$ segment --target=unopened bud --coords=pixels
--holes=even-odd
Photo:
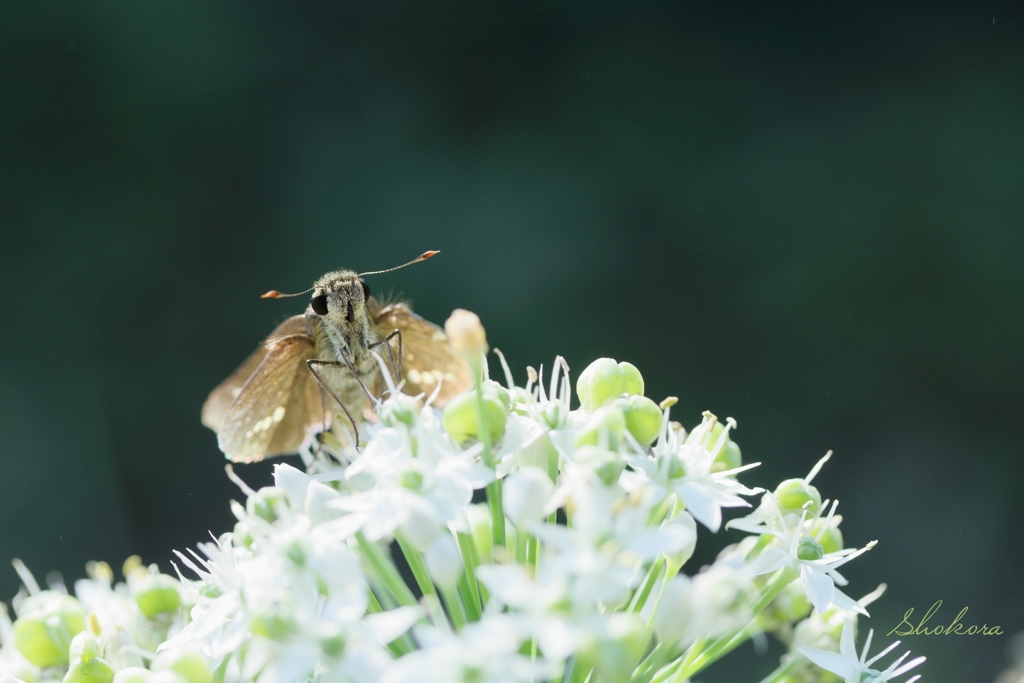
[[[487,353],[488,349],[485,331],[477,315],[465,309],[455,309],[445,324],[445,332],[454,348],[463,355],[475,358]]]
[[[644,381],[638,369],[630,363],[624,362],[617,363],[614,359],[600,358],[590,364],[578,378],[576,386],[577,394],[584,410],[592,412],[610,400],[623,395],[644,395]]]

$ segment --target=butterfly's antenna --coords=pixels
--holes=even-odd
[[[313,287],[301,292],[289,294],[283,294],[276,290],[271,290],[261,295],[261,298],[266,299],[289,298],[303,295],[313,290]]]
[[[361,277],[371,275],[381,274],[390,272],[415,264],[428,259],[441,252],[437,250],[425,252],[415,259],[407,263],[390,269],[368,272],[357,274]]]
[[[358,274],[359,277],[387,273],[415,264],[428,259],[439,253],[439,249],[425,252],[413,260],[402,265],[389,269],[362,273]],[[313,290],[313,287],[301,292],[290,294],[284,294],[276,290],[270,290],[260,296],[265,299],[269,298],[273,299],[294,297],[306,294]]]

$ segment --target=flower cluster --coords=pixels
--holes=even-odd
[[[737,477],[748,469],[732,436],[737,423],[706,413],[689,432],[669,417],[675,398],[656,403],[644,395],[644,379],[633,365],[600,358],[583,371],[575,384],[580,407],[572,410],[568,367],[557,358],[548,380],[531,368],[525,386],[516,385],[503,358],[505,386],[488,378],[485,338],[476,318],[459,315],[451,335],[476,372],[475,387],[438,410],[429,396],[406,396],[395,385],[375,407],[376,420],[360,429],[364,447],[345,446],[340,438],[311,439],[302,455],[307,471],[277,464],[273,486],[254,491],[228,469],[247,497],[244,505],[234,502],[235,528],[177,558],[175,578],[130,560],[119,584],[105,564],[94,564],[71,596],[60,584],[42,591],[26,568],[17,563],[25,587],[15,600],[16,620],[0,609],[0,682],[128,683],[347,682],[517,683],[531,681],[664,683],[689,679],[748,639],[772,632],[791,647],[768,681],[889,681],[921,663],[903,656],[884,670],[869,668],[897,644],[870,659],[854,650],[856,620],[881,590],[856,602],[839,589],[847,583],[837,568],[871,548],[845,548],[835,504],[823,499],[812,481],[828,455],[804,478],[787,480],[771,491],[746,486]],[[719,533],[725,508],[746,507],[760,493],[760,506],[723,526],[750,534],[698,571],[682,571],[695,550],[699,525]]]

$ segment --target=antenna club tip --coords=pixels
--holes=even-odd
[[[425,260],[430,258],[440,253],[440,250],[430,250],[423,253],[419,258],[420,261]]]
[[[260,299],[275,299],[280,297],[281,293],[277,290],[271,290],[261,295]]]

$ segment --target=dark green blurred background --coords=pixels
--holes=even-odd
[[[280,320],[303,309],[304,301],[260,301],[268,288],[302,290],[326,269],[386,269],[430,248],[444,252],[428,264],[372,279],[374,290],[404,292],[426,318],[441,322],[455,306],[474,309],[518,373],[563,353],[576,374],[598,355],[632,361],[643,371],[651,397],[680,396],[675,416],[692,426],[704,408],[736,417],[745,458],[766,462],[744,481],[766,486],[806,471],[830,447],[838,454],[815,483],[839,501],[849,545],[880,539],[877,548],[847,567],[855,598],[886,580],[891,588],[866,624],[886,634],[909,606],[920,612],[942,598],[941,622],[969,605],[966,622],[1024,629],[1024,551],[1020,533],[1024,316],[1024,8],[990,3],[552,2],[92,2],[6,2],[0,5],[0,443],[0,596],[6,601],[18,588],[6,558],[22,557],[39,576],[53,568],[74,579],[91,558],[118,564],[133,552],[168,569],[172,553],[230,528],[229,498],[241,495],[226,479],[214,436],[198,422],[203,398]],[[989,681],[1004,664],[1007,636],[907,638],[929,681]],[[709,670],[706,681],[756,680],[777,663],[778,652],[743,648],[740,663]],[[240,469],[254,485],[269,481],[272,462]],[[704,561],[738,533],[724,532],[702,544]]]

